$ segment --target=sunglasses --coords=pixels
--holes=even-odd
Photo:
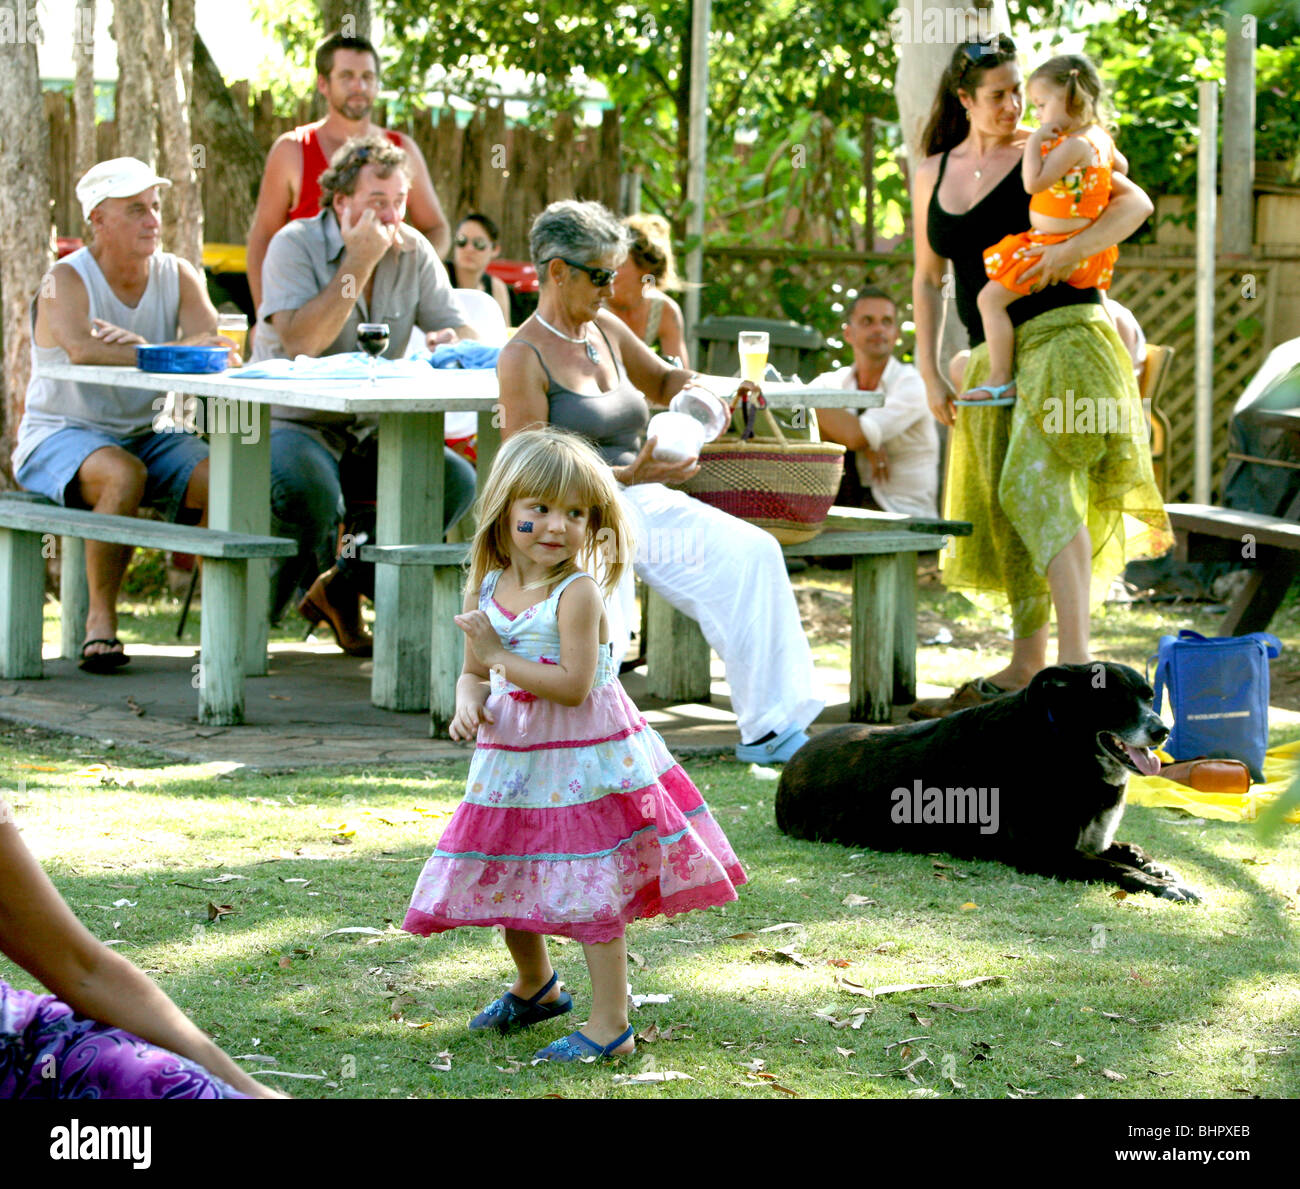
[[[616,270],[605,268],[595,268],[575,262],[563,257],[556,257],[568,266],[578,269],[586,274],[595,288],[604,288],[610,284],[616,274]]]
[[[473,247],[477,250],[481,251],[487,249],[490,245],[490,241],[482,237],[475,236],[471,238],[463,234],[458,234],[455,239],[455,246],[463,248],[472,243]]]
[[[975,39],[963,45],[962,50],[968,61],[975,64],[983,64],[988,56],[1000,54],[1014,55],[1017,51],[1013,41],[1006,34],[996,34],[986,39]]]

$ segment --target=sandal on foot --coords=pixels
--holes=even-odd
[[[88,638],[82,645],[79,667],[87,672],[98,673],[109,673],[128,663],[130,659],[125,653],[120,638]],[[87,649],[96,644],[101,644],[118,651],[88,653]]]
[[[534,1056],[532,1064],[548,1061],[566,1062],[593,1061],[614,1056],[623,1056],[629,1054],[617,1054],[613,1051],[631,1038],[634,1033],[634,1027],[630,1027],[607,1046],[601,1046],[578,1031],[556,1041],[537,1052]]]
[[[786,762],[810,739],[802,728],[793,725],[763,741],[746,744],[738,744],[735,749],[736,758],[742,762],[764,765]]]
[[[964,399],[960,396],[955,398],[956,404],[964,406],[989,407],[1004,407],[1013,405],[1016,399],[1014,395],[1010,396],[1003,395],[1009,390],[1015,388],[1015,380],[1002,385],[993,385],[985,384],[973,386],[968,392],[988,392],[990,397],[982,399]]]
[[[470,1030],[481,1030],[494,1029],[504,1034],[514,1029],[526,1027],[564,1014],[572,1010],[572,997],[567,991],[562,990],[556,1000],[543,1004],[538,1001],[555,986],[558,976],[554,971],[548,982],[533,996],[526,1001],[507,991],[469,1022]]]

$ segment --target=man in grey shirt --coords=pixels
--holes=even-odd
[[[367,136],[345,141],[320,179],[322,211],[317,216],[288,223],[270,240],[262,270],[263,293],[254,345],[254,362],[273,357],[320,356],[356,351],[358,324],[386,322],[390,331],[386,358],[402,358],[414,327],[425,332],[428,346],[476,337],[430,243],[402,223],[410,182],[406,154],[382,136]],[[278,571],[272,597],[276,617],[299,585],[311,582],[299,609],[312,623],[327,619],[341,648],[353,655],[370,656],[372,643],[360,624],[359,595],[373,589],[373,567],[355,562],[353,549],[334,562],[343,498],[372,501],[375,482],[374,424],[349,415],[275,407],[272,411],[272,531],[298,540],[300,553]],[[474,495],[474,473],[469,464],[449,450],[445,452],[447,525],[453,523],[468,507]],[[349,525],[354,538],[368,526]]]
[[[217,335],[217,317],[200,273],[185,260],[159,250],[161,188],[172,184],[143,162],[127,156],[98,163],[80,179],[75,190],[92,233],[92,243],[57,263],[43,282],[34,307],[33,368],[12,462],[19,485],[59,503],[117,515],[135,515],[143,504],[154,506],[170,519],[197,521],[207,513],[208,448],[198,435],[159,415],[160,396],[152,390],[48,379],[39,374],[42,365],[61,364],[134,366],[136,344],[234,345]],[[131,547],[86,540],[85,549],[90,602],[80,667],[106,673],[128,661],[118,637],[116,600],[132,551]]]

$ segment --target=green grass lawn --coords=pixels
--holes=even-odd
[[[414,771],[226,775],[0,723],[0,755],[25,837],[80,918],[148,972],[233,1056],[297,1097],[501,1096],[774,1098],[875,1096],[1160,1098],[1300,1095],[1297,911],[1300,904],[1300,827],[1288,827],[1267,847],[1253,829],[1132,806],[1121,832],[1175,867],[1206,899],[1197,907],[1029,876],[995,864],[866,852],[789,840],[776,830],[771,807],[776,786],[727,761],[687,762],[752,878],[734,905],[631,928],[633,992],[672,998],[633,1013],[640,1039],[637,1056],[607,1066],[529,1067],[532,1052],[582,1021],[590,997],[580,945],[554,945],[555,963],[576,996],[573,1016],[508,1038],[470,1034],[464,1024],[513,977],[503,944],[491,930],[462,930],[424,941],[399,932],[415,876],[463,792],[465,762]],[[919,594],[919,639],[948,628],[952,642],[918,650],[920,681],[948,687],[999,668],[1008,653],[1003,626],[959,597],[927,584]],[[1187,626],[1214,635],[1219,616],[1203,605],[1105,606],[1094,617],[1096,655],[1141,667],[1162,634]],[[814,570],[796,579],[819,663],[847,668],[847,574]],[[1273,666],[1273,744],[1300,737],[1300,607],[1293,598],[1273,621],[1286,652]],[[120,633],[126,642],[172,643],[179,600],[160,599],[126,606]],[[651,1084],[619,1082],[620,1077],[671,1072],[685,1076]],[[25,987],[33,980],[0,959],[0,977]],[[303,632],[295,615],[274,638],[293,640]],[[866,990],[918,984],[947,984],[872,996]],[[197,644],[196,616],[185,637]]]
[[[504,1096],[627,1097],[1001,1097],[1008,1096],[1119,1098],[1293,1096],[1299,1093],[1300,986],[1295,948],[1300,876],[1300,831],[1290,826],[1271,849],[1251,829],[1131,807],[1122,832],[1176,867],[1206,898],[1196,907],[1020,874],[997,864],[871,853],[786,839],[772,824],[774,785],[729,762],[687,764],[752,876],[736,904],[631,928],[633,992],[672,997],[632,1015],[642,1040],[635,1057],[607,1066],[529,1067],[531,1052],[577,1024],[590,1000],[580,945],[553,946],[555,963],[575,994],[575,1015],[507,1038],[469,1034],[465,1022],[503,989],[512,974],[503,944],[491,930],[462,930],[425,941],[398,931],[415,876],[463,791],[464,762],[413,771],[219,776],[116,750],[111,761],[86,742],[8,726],[0,750],[24,836],[80,918],[155,978],[231,1054],[298,1097]],[[864,988],[997,978],[995,982],[866,996]],[[620,1085],[619,1077],[668,1071],[692,1080]],[[33,980],[0,959],[0,977],[29,988]],[[313,1080],[276,1077],[270,1070],[317,1075]]]

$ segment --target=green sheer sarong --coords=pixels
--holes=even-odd
[[[1083,526],[1088,527],[1092,548],[1092,603],[1096,606],[1129,557],[1160,555],[1172,545],[1172,534],[1153,475],[1148,430],[1128,355],[1102,307],[1082,304],[1050,311],[1015,329],[1017,404],[1006,409],[960,406],[951,439],[945,498],[945,516],[974,523],[973,536],[954,539],[942,563],[944,584],[984,603],[1005,600],[1010,606],[1014,639],[1030,636],[1048,622],[1051,607],[1046,567]],[[987,348],[983,344],[973,351],[962,382],[967,390],[988,376]]]

